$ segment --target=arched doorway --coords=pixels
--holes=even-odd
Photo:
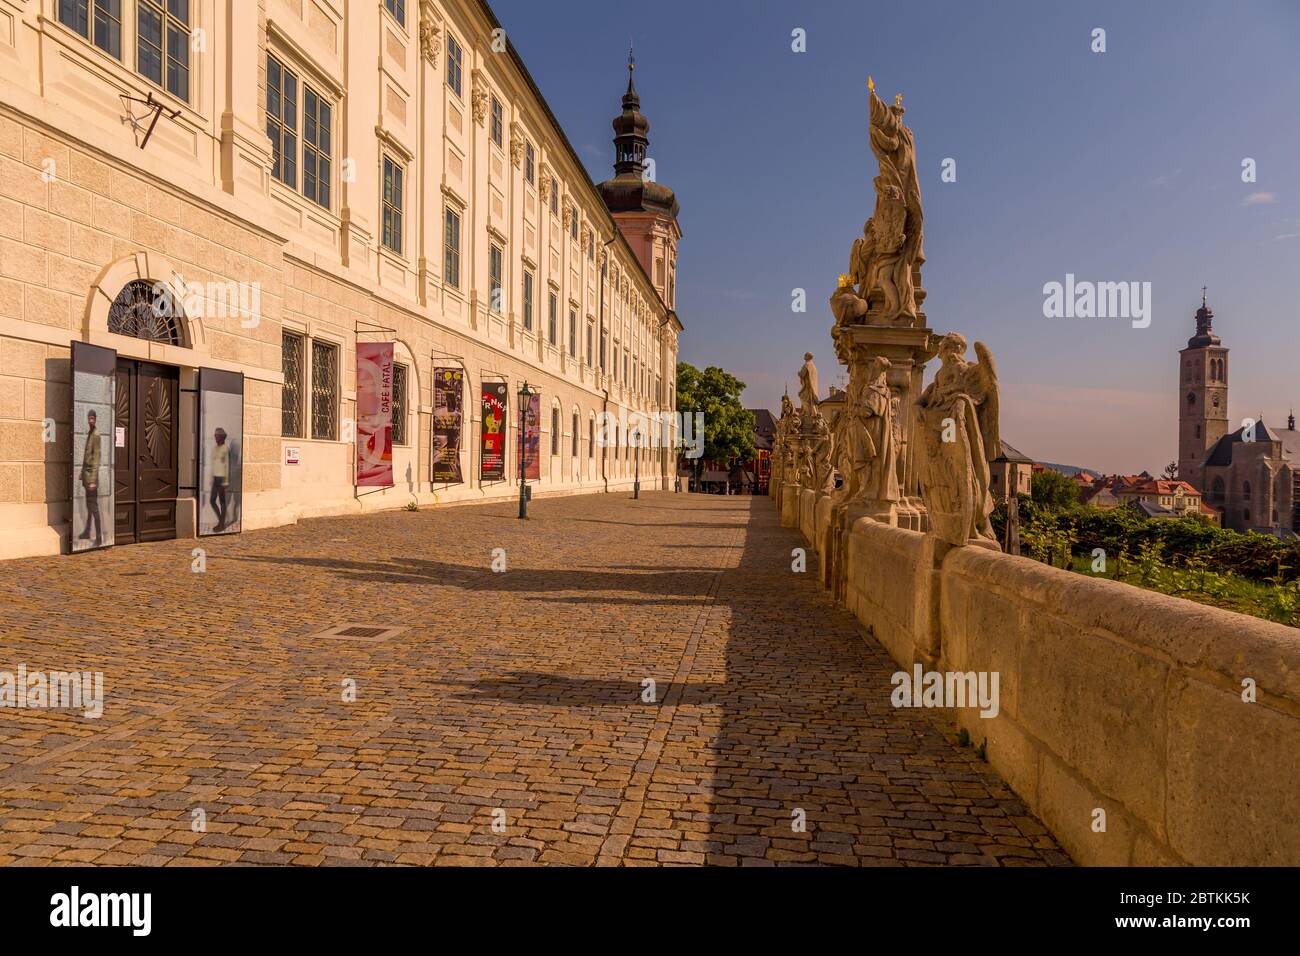
[[[120,544],[176,538],[176,513],[179,490],[179,369],[175,366],[121,357],[116,362],[114,439],[115,449],[115,542]],[[167,286],[144,279],[133,279],[124,285],[111,304],[106,322],[111,333],[174,346],[184,345],[176,304]]]

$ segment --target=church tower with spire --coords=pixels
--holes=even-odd
[[[1204,494],[1204,466],[1208,452],[1218,440],[1229,432],[1228,409],[1228,350],[1211,328],[1214,315],[1208,306],[1205,291],[1203,287],[1202,306],[1196,313],[1196,333],[1180,353],[1179,398],[1179,436],[1178,469],[1179,478],[1190,483]]]
[[[677,221],[679,205],[673,190],[656,182],[654,176],[654,160],[647,157],[649,121],[640,111],[640,100],[634,82],[635,60],[629,50],[628,85],[622,100],[622,113],[613,120],[615,155],[615,177],[599,184],[598,189],[620,230],[669,310],[675,310],[677,246],[682,234]]]

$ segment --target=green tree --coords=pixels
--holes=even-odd
[[[1045,469],[1034,474],[1031,481],[1032,497],[1035,504],[1046,509],[1064,510],[1078,504],[1078,488],[1074,481],[1054,469]]]
[[[703,414],[703,457],[690,461],[697,482],[707,459],[726,465],[737,459],[747,461],[754,456],[754,434],[756,423],[753,414],[743,408],[740,398],[746,384],[717,366],[710,366],[701,371],[688,363],[679,362],[677,366],[677,409],[681,414],[698,413]]]

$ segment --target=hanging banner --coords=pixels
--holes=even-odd
[[[463,391],[464,371],[458,368],[434,368],[432,457],[431,472],[431,482],[459,483],[463,482],[460,459],[460,451],[463,413]]]
[[[530,395],[526,411],[524,432],[525,480],[536,480],[540,478],[540,393]]]
[[[393,483],[392,448],[392,411],[394,343],[357,343],[356,348],[357,399],[356,445],[356,486],[361,487],[391,487]]]
[[[78,552],[112,546],[114,542],[115,514],[115,464],[116,354],[115,350],[73,341],[71,350],[72,388],[72,450],[71,551]]]
[[[201,536],[240,533],[242,527],[242,435],[244,404],[244,379],[243,374],[200,367],[198,378],[199,406],[198,419],[200,455],[198,499],[199,513],[198,532]]]
[[[482,481],[499,481],[505,478],[505,416],[507,405],[507,384],[498,382],[484,382],[481,388],[481,456],[480,477]]]

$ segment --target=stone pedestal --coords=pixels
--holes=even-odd
[[[781,526],[787,528],[799,528],[799,518],[801,491],[800,486],[794,482],[784,482],[781,491],[780,507],[781,515]]]
[[[917,458],[920,438],[917,410],[915,404],[923,389],[924,366],[933,356],[938,340],[931,329],[887,326],[850,325],[837,327],[832,333],[838,359],[848,367],[850,376],[866,374],[866,366],[876,356],[884,356],[890,363],[886,378],[896,400],[894,410],[895,432],[900,500],[893,509],[876,508],[875,511],[892,510],[890,524],[918,531],[927,530],[926,509],[922,500]]]

